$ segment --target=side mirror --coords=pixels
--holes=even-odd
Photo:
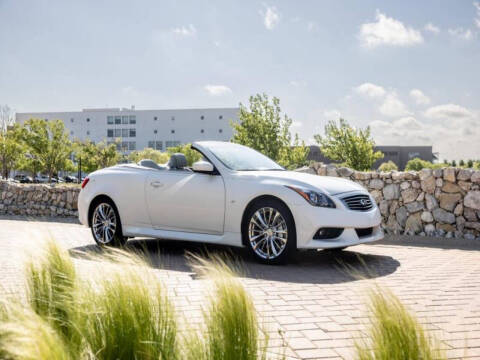
[[[205,173],[213,173],[214,169],[213,165],[209,162],[205,161],[198,161],[194,163],[193,162],[192,168],[194,172]]]

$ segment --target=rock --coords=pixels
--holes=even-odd
[[[338,177],[338,175],[337,170],[335,166],[327,166],[326,175],[329,176],[334,177]]]
[[[454,210],[454,214],[457,216],[462,215],[463,213],[463,205],[464,204],[460,203],[458,204],[457,204]]]
[[[341,167],[337,169],[338,174],[343,177],[350,177],[353,173],[354,171],[352,169],[345,167]]]
[[[459,216],[456,218],[456,222],[457,228],[459,231],[463,231],[464,230],[464,226],[466,222],[465,218],[463,216]]]
[[[401,192],[402,200],[403,198],[404,203],[407,203],[415,201],[419,194],[419,193],[416,189],[412,188],[410,188]]]
[[[413,188],[418,189],[422,186],[421,185],[420,182],[416,181],[412,181],[412,183],[411,183]]]
[[[472,185],[472,183],[463,181],[458,181],[458,186],[463,190],[467,192],[471,189]]]
[[[401,183],[400,186],[401,190],[405,190],[409,188],[410,188],[411,184],[410,186],[410,182],[406,181],[405,181]]]
[[[391,176],[394,181],[400,181],[405,179],[405,173],[403,172],[393,171],[391,175]]]
[[[391,204],[389,209],[389,213],[391,214],[395,214],[396,210],[397,212],[398,206],[399,208],[398,202],[397,200],[393,200],[392,202],[391,200]]]
[[[435,178],[439,178],[443,177],[443,169],[434,169],[433,171],[433,175]]]
[[[390,231],[396,234],[400,232],[402,228],[398,223],[396,220],[395,214],[394,216],[393,214],[389,216],[386,226]]]
[[[423,211],[421,215],[421,220],[426,223],[430,223],[434,220],[432,215],[431,212],[427,211]]]
[[[477,170],[472,173],[470,181],[473,183],[480,183],[480,170]]]
[[[383,190],[383,194],[385,199],[389,200],[398,199],[400,194],[399,187],[399,185],[397,184],[390,184],[386,186],[385,186]]]
[[[302,173],[314,174],[314,175],[316,174],[314,169],[310,167],[304,166],[306,167],[299,168],[294,171]]]
[[[466,228],[474,229],[478,231],[480,231],[480,222],[465,222],[465,224],[464,224]]]
[[[370,188],[379,190],[383,188],[384,187],[384,183],[383,180],[379,179],[371,179],[369,185]]]
[[[433,216],[436,221],[442,223],[451,224],[455,222],[455,217],[453,213],[448,212],[445,210],[441,208],[437,208],[433,210]]]
[[[473,170],[469,169],[460,169],[460,170],[457,175],[457,180],[461,180],[463,181],[470,180],[471,176],[472,176]]]
[[[448,211],[453,211],[455,208],[457,204],[461,199],[462,198],[461,194],[457,193],[456,194],[442,193],[439,198],[440,202],[440,207]]]
[[[354,178],[357,180],[367,180],[371,178],[371,173],[369,172],[365,172],[355,171],[354,174]]]
[[[445,182],[443,186],[442,185],[442,190],[443,192],[452,193],[457,193],[461,192],[461,188],[457,185],[453,183],[449,182]]]
[[[423,169],[419,171],[419,177],[421,181],[422,181],[434,175],[432,169]]]
[[[408,212],[406,208],[406,207],[403,206],[398,209],[397,210],[395,215],[396,217],[397,222],[399,223],[402,228],[405,227],[406,221],[408,216]]]
[[[407,218],[405,226],[405,232],[412,231],[415,233],[421,232],[423,229],[423,227],[421,219],[421,215],[420,213],[416,213],[411,215]]]
[[[469,191],[465,197],[464,200],[464,206],[467,207],[477,210],[480,210],[480,191]]]
[[[432,224],[427,224],[426,226],[425,224],[424,230],[425,232],[428,236],[432,236],[434,234],[435,230],[435,226]]]
[[[417,198],[416,201],[420,201],[423,202],[425,197],[425,192],[421,192]]]
[[[477,220],[477,216],[475,210],[471,209],[472,208],[465,207],[464,209],[463,216],[469,221],[475,221]]]
[[[440,187],[440,189],[443,185],[443,179],[441,178],[436,178],[435,182],[436,186],[436,187]]]
[[[320,166],[322,167],[319,167],[317,171],[317,175],[322,176],[326,176],[326,167],[324,166]]]
[[[388,216],[389,205],[387,200],[383,200],[379,202],[379,209],[382,215],[384,216]]]
[[[431,176],[421,181],[421,187],[424,192],[432,194],[434,192],[436,185],[436,181],[434,177],[432,176]]]
[[[450,168],[445,168],[443,171],[443,179],[450,182],[454,183],[456,181],[455,172],[455,168],[449,167]]]
[[[417,212],[424,209],[424,207],[423,202],[413,202],[405,205],[406,209],[407,207],[408,212],[413,213]]]
[[[446,233],[455,231],[455,227],[453,225],[447,224],[437,223],[436,225],[436,229],[439,230],[441,230]]]
[[[475,236],[473,234],[469,233],[468,233],[464,235],[464,238],[468,240],[475,240]]]
[[[430,195],[431,194],[426,194],[425,197],[426,206],[428,210],[432,210],[438,207],[438,203],[434,196]]]
[[[383,196],[381,191],[379,190],[372,190],[370,193],[371,195],[374,199],[377,204],[379,203],[383,200]]]

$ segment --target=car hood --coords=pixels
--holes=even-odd
[[[242,172],[242,175],[251,176],[257,179],[260,178],[266,181],[270,181],[283,184],[284,185],[294,185],[318,189],[330,195],[334,195],[347,192],[356,191],[362,191],[366,192],[366,189],[354,182],[346,179],[335,177],[315,175],[311,174],[292,171],[255,171],[253,172]]]

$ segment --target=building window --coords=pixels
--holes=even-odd
[[[119,142],[117,142],[115,143],[117,151],[121,151],[121,145],[123,145]]]
[[[179,146],[182,143],[179,141],[168,141],[164,142],[166,143],[166,149],[170,148],[171,147]]]
[[[148,146],[146,147],[151,148],[152,148],[153,150],[155,142],[156,141],[148,141]]]
[[[129,136],[132,137],[136,137],[136,129],[130,129],[129,132]]]
[[[72,124],[74,122],[74,118],[72,118],[70,120]]]
[[[115,129],[114,132],[115,135],[113,136],[117,137],[121,137],[121,129]]]
[[[155,129],[154,132],[154,134],[157,134],[158,130]]]
[[[202,130],[199,132],[204,133],[204,129],[200,129]]]
[[[72,135],[73,137],[74,132],[72,131],[70,131],[70,135]]]
[[[125,152],[126,151],[128,151],[129,143],[127,142],[122,142],[121,145],[121,150]]]
[[[110,138],[114,136],[114,130],[112,129],[107,129],[107,137],[111,137]]]
[[[221,129],[219,129],[219,133],[223,133],[223,130]]]
[[[175,116],[172,116],[171,119],[173,122],[175,120]]]
[[[129,120],[130,124],[136,124],[136,117],[135,115],[131,115],[130,117],[129,115]]]
[[[219,118],[220,120],[223,119],[223,115],[219,115]]]
[[[158,117],[156,115],[154,118],[154,121],[157,121],[158,119]]]
[[[129,142],[129,150],[136,150],[136,142]]]
[[[171,133],[174,134],[175,132],[174,128],[173,130],[172,128]]]
[[[90,131],[87,130],[87,135],[90,135]]]
[[[86,121],[89,122],[90,122],[90,118],[87,118]]]
[[[129,122],[129,117],[127,116],[122,116],[122,124],[128,124]]]
[[[107,116],[107,124],[114,124],[114,117],[112,116]]]
[[[201,115],[200,118],[202,120],[204,120],[204,115]]]
[[[115,124],[121,124],[121,116],[115,116]]]
[[[129,135],[129,129],[122,129],[122,137],[128,137]]]
[[[156,141],[155,144],[155,148],[156,150],[160,150],[160,152],[163,148],[163,144],[162,141]]]

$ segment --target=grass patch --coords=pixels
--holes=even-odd
[[[402,360],[406,359],[419,360],[447,359],[439,348],[439,342],[433,337],[428,335],[421,325],[394,294],[387,290],[380,290],[378,287],[370,292],[369,297],[370,327],[368,331],[368,338],[355,344],[358,360]]]

